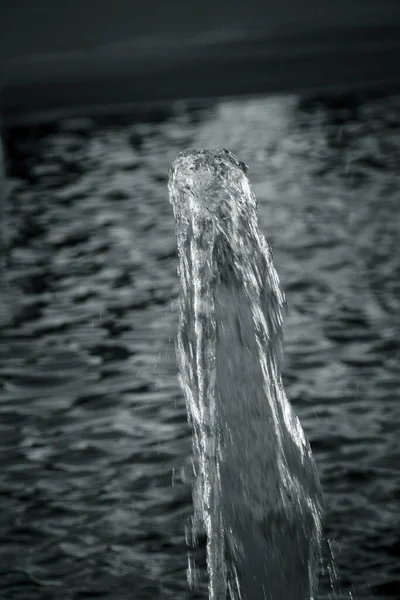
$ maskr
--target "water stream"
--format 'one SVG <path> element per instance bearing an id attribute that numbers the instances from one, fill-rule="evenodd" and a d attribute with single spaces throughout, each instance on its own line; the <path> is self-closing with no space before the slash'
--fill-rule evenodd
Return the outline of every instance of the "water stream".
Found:
<path id="1" fill-rule="evenodd" d="M 206 533 L 210 600 L 307 600 L 315 598 L 322 537 L 321 526 L 323 503 L 319 479 L 312 453 L 300 423 L 285 395 L 281 379 L 282 325 L 285 301 L 273 263 L 271 250 L 258 225 L 258 204 L 246 175 L 247 167 L 226 149 L 211 150 L 186 150 L 179 155 L 170 170 L 169 193 L 174 212 L 179 254 L 179 273 L 181 281 L 180 314 L 177 348 L 180 382 L 185 395 L 189 421 L 193 430 L 194 510 L 191 535 L 194 543 L 202 531 Z M 189 581 L 193 586 L 196 581 L 196 567 L 189 561 Z"/>

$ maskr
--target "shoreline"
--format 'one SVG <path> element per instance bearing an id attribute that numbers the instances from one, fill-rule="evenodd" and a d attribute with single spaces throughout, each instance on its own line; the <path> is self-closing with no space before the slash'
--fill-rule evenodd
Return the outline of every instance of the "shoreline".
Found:
<path id="1" fill-rule="evenodd" d="M 200 44 L 193 40 L 180 48 L 177 43 L 164 46 L 150 45 L 137 55 L 137 43 L 117 45 L 113 52 L 108 46 L 95 48 L 89 53 L 66 53 L 25 57 L 0 62 L 0 109 L 4 126 L 9 127 L 21 123 L 47 122 L 63 116 L 87 116 L 95 114 L 119 114 L 150 105 L 170 104 L 178 100 L 207 102 L 224 98 L 249 97 L 264 95 L 331 93 L 341 89 L 345 91 L 369 88 L 377 89 L 400 84 L 400 28 L 394 27 L 355 30 L 345 30 L 332 35 L 270 39 L 259 36 L 252 37 L 226 38 Z"/>

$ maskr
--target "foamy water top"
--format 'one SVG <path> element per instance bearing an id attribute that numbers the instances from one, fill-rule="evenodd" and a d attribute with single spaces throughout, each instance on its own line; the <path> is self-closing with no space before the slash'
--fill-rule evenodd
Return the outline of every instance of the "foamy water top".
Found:
<path id="1" fill-rule="evenodd" d="M 256 198 L 251 191 L 249 182 L 246 176 L 248 168 L 246 164 L 238 159 L 233 153 L 223 148 L 202 150 L 190 149 L 180 153 L 171 168 L 169 182 L 170 199 L 174 207 L 174 211 L 186 222 L 201 214 L 205 216 L 220 216 L 225 225 L 222 229 L 226 229 L 228 216 L 233 210 L 239 214 L 241 209 L 246 211 L 246 220 L 251 220 L 256 216 L 257 206 Z"/>

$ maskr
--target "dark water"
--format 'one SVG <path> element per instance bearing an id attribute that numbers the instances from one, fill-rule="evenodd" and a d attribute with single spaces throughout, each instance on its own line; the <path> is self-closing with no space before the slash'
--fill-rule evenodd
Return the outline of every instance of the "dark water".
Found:
<path id="1" fill-rule="evenodd" d="M 183 529 L 192 512 L 190 482 L 183 483 L 180 470 L 190 460 L 191 435 L 176 375 L 174 340 L 177 327 L 176 299 L 179 287 L 173 217 L 167 194 L 168 169 L 178 152 L 187 147 L 228 147 L 251 167 L 249 175 L 260 204 L 261 227 L 273 246 L 275 263 L 288 299 L 289 311 L 285 324 L 285 387 L 313 447 L 327 502 L 325 529 L 337 564 L 337 594 L 381 600 L 400 598 L 400 495 L 399 458 L 400 256 L 397 248 L 400 228 L 400 96 L 381 98 L 348 97 L 339 101 L 302 101 L 294 97 L 223 102 L 201 110 L 180 109 L 139 123 L 62 122 L 53 127 L 9 132 L 7 141 L 11 197 L 6 212 L 6 280 L 1 283 L 0 378 L 0 439 L 2 463 L 0 474 L 0 597 L 6 599 L 105 599 L 206 598 L 205 579 L 198 591 L 189 591 L 186 579 L 187 551 Z M 328 571 L 321 579 L 321 598 L 326 598 L 330 588 Z M 205 557 L 204 543 L 196 551 Z"/>

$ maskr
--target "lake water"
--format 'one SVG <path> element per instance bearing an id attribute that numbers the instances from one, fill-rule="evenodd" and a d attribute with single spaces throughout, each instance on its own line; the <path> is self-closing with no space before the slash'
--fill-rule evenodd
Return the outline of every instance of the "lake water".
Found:
<path id="1" fill-rule="evenodd" d="M 191 432 L 187 422 L 184 398 L 178 385 L 174 341 L 177 329 L 179 285 L 174 220 L 167 190 L 168 168 L 182 148 L 227 147 L 250 166 L 249 177 L 260 203 L 260 227 L 273 247 L 275 264 L 288 300 L 285 334 L 284 384 L 310 441 L 320 473 L 326 502 L 327 570 L 321 575 L 320 599 L 329 597 L 333 553 L 337 572 L 336 596 L 386 600 L 400 597 L 400 490 L 399 461 L 400 255 L 397 248 L 400 226 L 400 95 L 376 97 L 356 96 L 307 100 L 291 97 L 241 99 L 188 108 L 182 105 L 144 117 L 93 121 L 62 121 L 51 126 L 9 131 L 6 137 L 10 198 L 5 210 L 4 244 L 7 248 L 0 297 L 0 441 L 2 456 L 0 496 L 0 596 L 6 599 L 193 599 L 207 598 L 204 539 L 195 553 L 204 571 L 197 590 L 190 590 L 186 581 L 187 549 L 184 532 L 193 510 L 190 481 L 183 481 L 182 470 L 190 462 Z"/>

